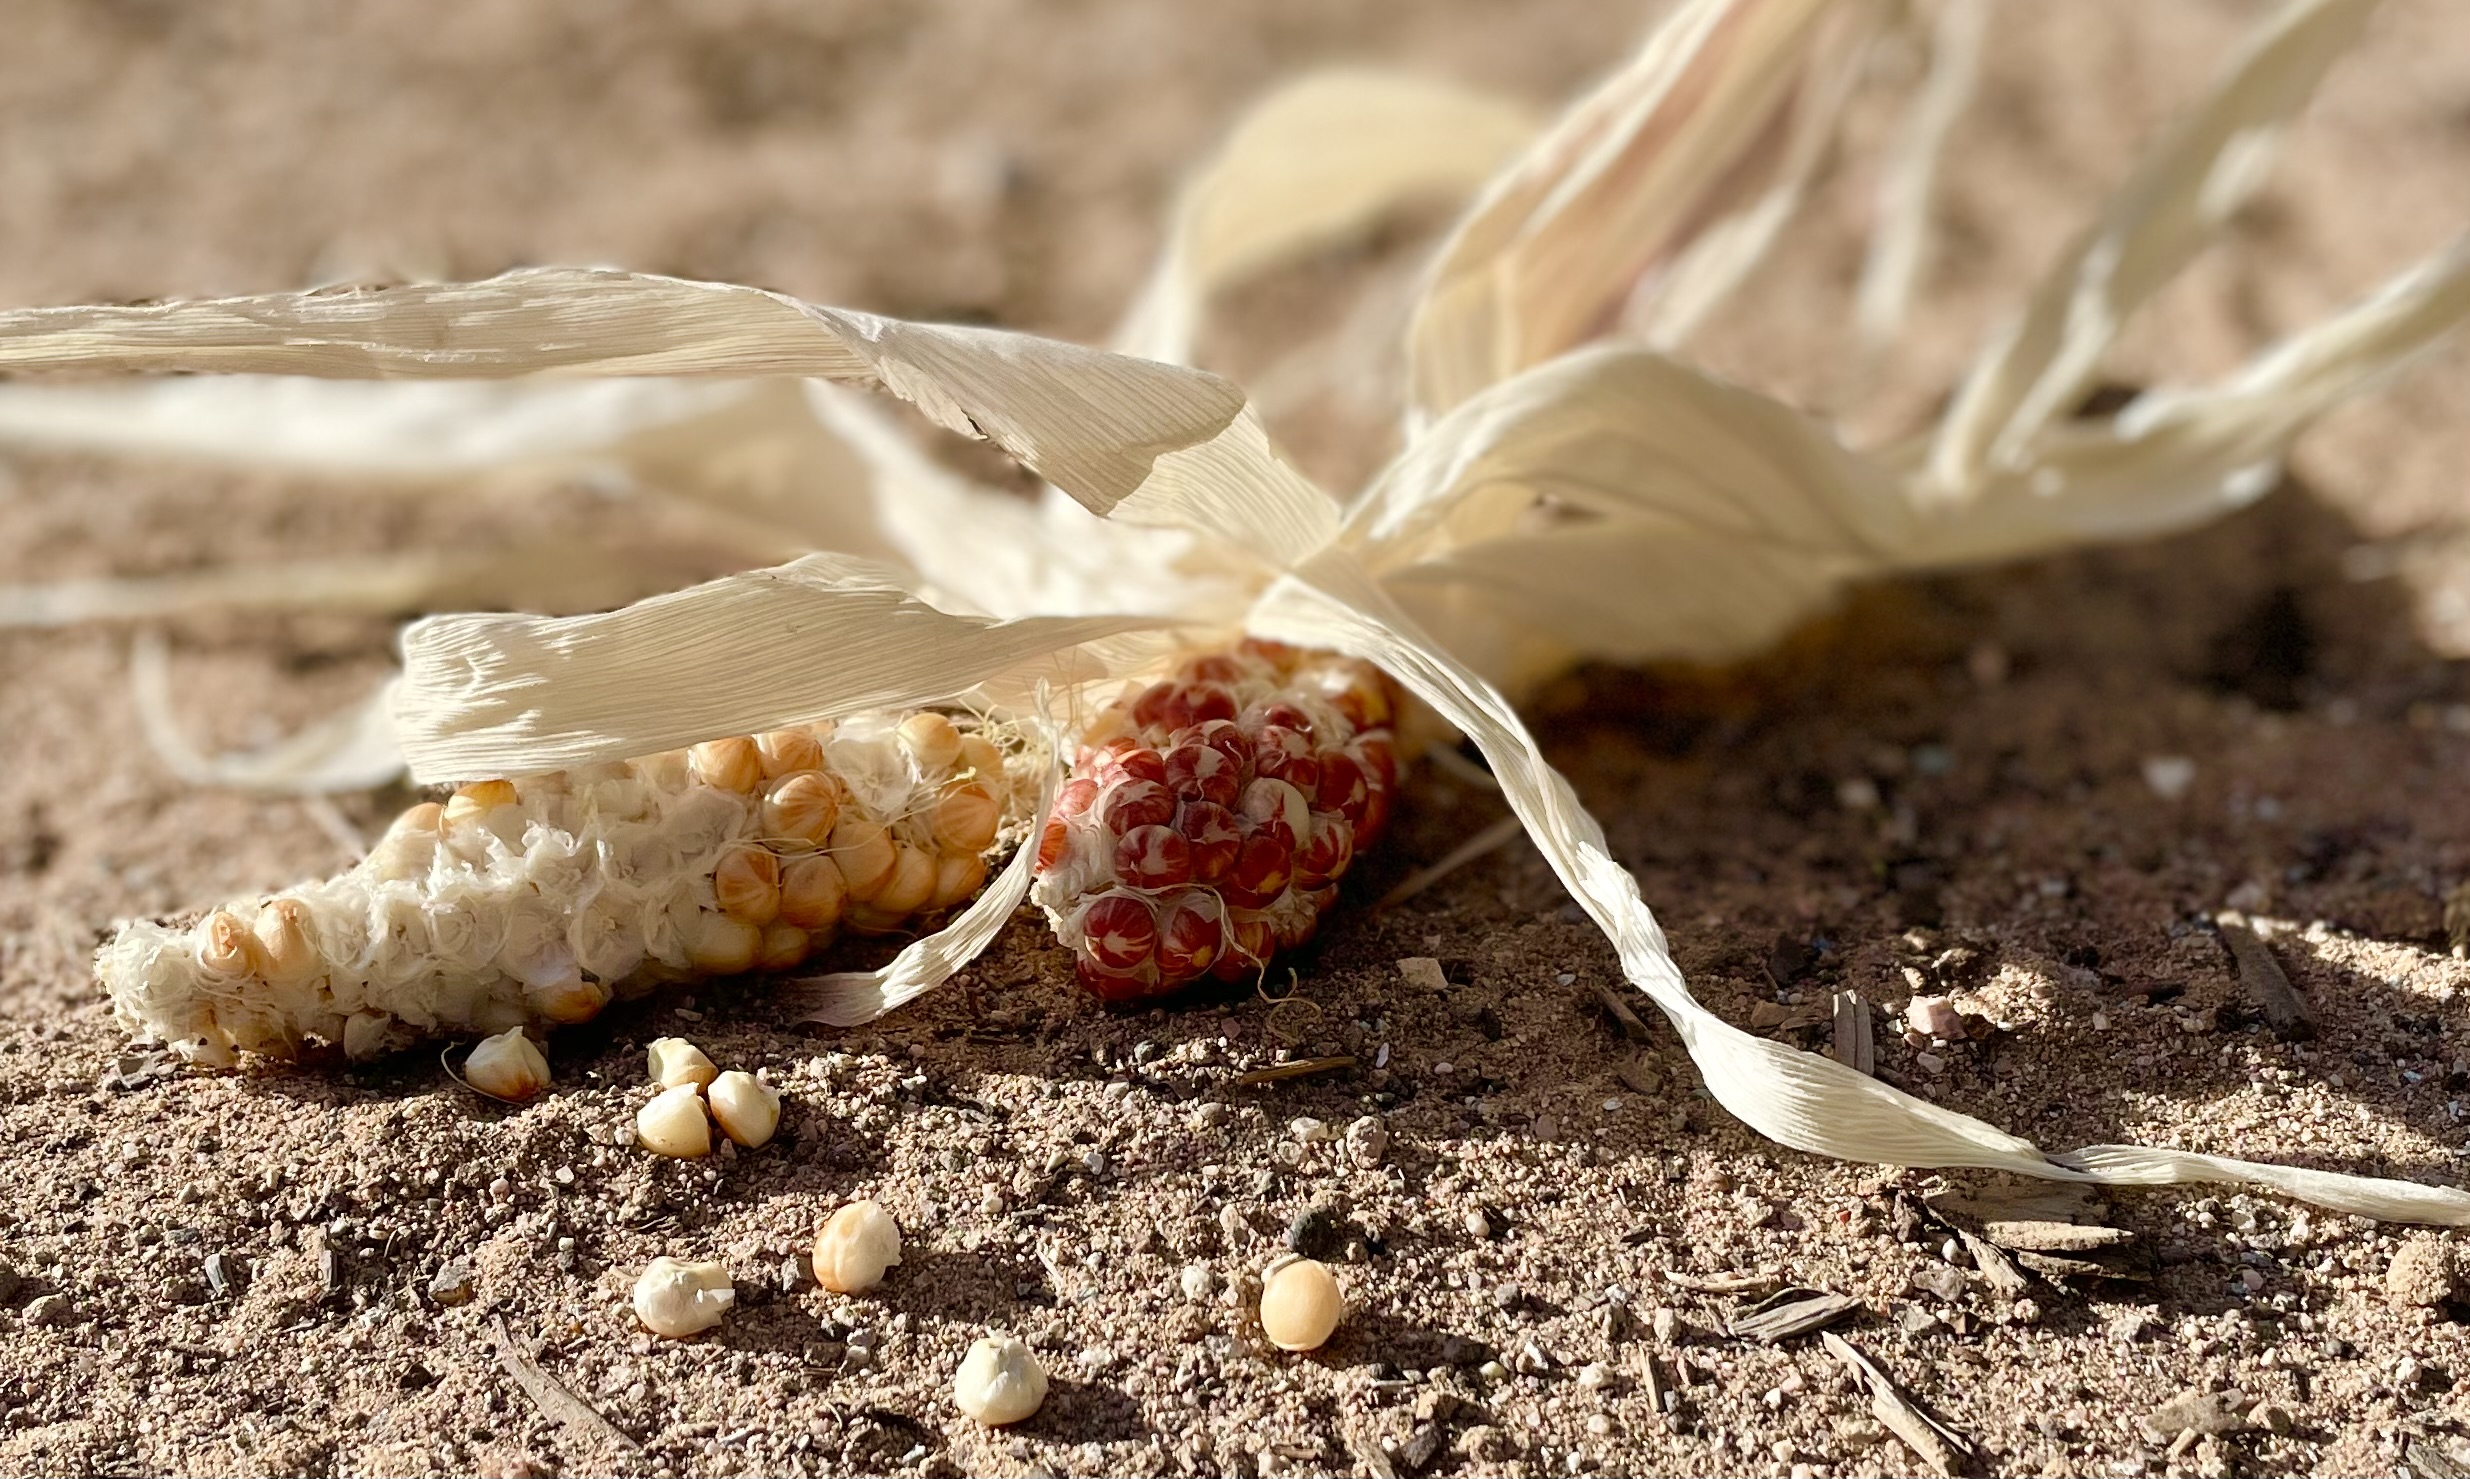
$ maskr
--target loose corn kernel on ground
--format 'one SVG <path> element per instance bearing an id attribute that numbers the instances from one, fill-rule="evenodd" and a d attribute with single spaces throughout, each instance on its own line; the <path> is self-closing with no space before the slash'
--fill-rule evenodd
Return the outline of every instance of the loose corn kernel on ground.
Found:
<path id="1" fill-rule="evenodd" d="M 1235 981 L 1258 974 L 1275 951 L 1308 941 L 1355 855 L 1377 841 L 1386 825 L 1398 776 L 1390 688 L 1378 669 L 1357 660 L 1248 641 L 1235 651 L 1192 658 L 1167 680 L 1095 715 L 1055 809 L 1040 833 L 1032 898 L 1046 910 L 1062 942 L 1074 950 L 1082 983 L 1108 1001 L 1158 996 L 1206 976 Z"/>
<path id="2" fill-rule="evenodd" d="M 899 932 L 974 895 L 988 876 L 985 855 L 1024 814 L 1038 788 L 991 732 L 921 712 L 719 740 L 631 762 L 463 786 L 450 799 L 410 807 L 359 865 L 334 878 L 214 911 L 191 927 L 132 922 L 98 953 L 98 973 L 126 1027 L 159 1036 L 200 1061 L 228 1062 L 235 1049 L 286 1058 L 318 1040 L 365 1059 L 428 1036 L 495 1034 L 517 1026 L 573 1023 L 671 980 L 802 965 L 842 931 Z"/>

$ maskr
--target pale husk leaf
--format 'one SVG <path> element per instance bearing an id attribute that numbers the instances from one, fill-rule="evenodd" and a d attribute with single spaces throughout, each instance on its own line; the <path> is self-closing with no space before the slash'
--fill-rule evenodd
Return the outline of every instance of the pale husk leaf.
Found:
<path id="1" fill-rule="evenodd" d="M 1538 120 L 1522 105 L 1460 86 L 1402 74 L 1352 69 L 1302 76 L 1255 102 L 1178 193 L 1159 263 L 1113 340 L 1123 353 L 1186 364 L 1210 298 L 1247 277 L 1361 231 L 1401 205 L 1428 199 L 1454 200 L 1474 190 L 1534 135 Z"/>
<path id="2" fill-rule="evenodd" d="M 1161 625 L 1139 617 L 1029 617 L 1006 621 L 946 613 L 917 598 L 894 569 L 842 556 L 817 553 L 781 567 L 731 576 L 603 614 L 561 618 L 479 615 L 432 616 L 404 634 L 405 672 L 395 701 L 397 731 L 415 778 L 425 782 L 527 774 L 660 752 L 721 735 L 754 733 L 872 710 L 911 708 L 953 700 L 994 685 L 1009 693 L 1042 680 L 1065 689 L 1148 659 L 1154 644 L 1108 642 Z"/>
<path id="3" fill-rule="evenodd" d="M 1933 496 L 1958 503 L 1969 497 L 1989 470 L 2023 465 L 2032 439 L 2076 404 L 2098 375 L 2101 358 L 2133 313 L 2186 265 L 2257 185 L 2281 128 L 2304 106 L 2330 65 L 2359 37 L 2376 0 L 2288 0 L 2246 43 L 2221 80 L 2145 152 L 2092 226 L 2072 242 L 2033 292 L 2022 315 L 1996 338 L 1970 371 L 1938 433 L 1930 464 Z"/>
<path id="4" fill-rule="evenodd" d="M 1980 56 L 1988 28 L 1989 0 L 1943 0 L 1931 30 L 1928 73 L 1912 101 L 1882 165 L 1877 194 L 1878 222 L 1872 231 L 1856 293 L 1856 325 L 1864 344 L 1874 352 L 1887 347 L 1901 330 L 1927 262 L 1938 169 L 1955 126 L 1973 97 L 1980 76 Z"/>
<path id="5" fill-rule="evenodd" d="M 1654 31 L 1630 64 L 1566 112 L 1518 162 L 1490 185 L 1439 252 L 1409 331 L 1411 414 L 1416 421 L 1438 416 L 1484 387 L 1592 337 L 1614 315 L 1641 277 L 1754 191 L 1736 171 L 1770 139 L 1810 76 L 1809 47 L 1839 23 L 1840 8 L 1821 0 L 1689 0 Z M 1765 157 L 1780 165 L 1789 150 L 1769 149 Z"/>

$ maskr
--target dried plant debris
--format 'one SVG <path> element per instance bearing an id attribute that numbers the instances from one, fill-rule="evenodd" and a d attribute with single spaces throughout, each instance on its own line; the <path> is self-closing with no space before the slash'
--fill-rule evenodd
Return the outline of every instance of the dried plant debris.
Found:
<path id="1" fill-rule="evenodd" d="M 1856 991 L 1837 991 L 1831 999 L 1832 1027 L 1832 1051 L 1836 1060 L 1864 1075 L 1876 1073 L 1876 1061 L 1873 1016 Z"/>
<path id="2" fill-rule="evenodd" d="M 1727 1332 L 1736 1338 L 1769 1345 L 1826 1327 L 1865 1307 L 1859 1298 L 1826 1291 L 1797 1287 L 1783 1289 L 1733 1312 L 1727 1319 Z"/>
<path id="3" fill-rule="evenodd" d="M 2022 1295 L 2025 1288 L 2018 1269 L 2055 1281 L 2079 1278 L 2141 1281 L 2152 1277 L 2156 1251 L 2137 1241 L 2132 1231 L 2091 1220 L 2103 1214 L 2096 1200 L 2078 1190 L 2018 1188 L 1971 1193 L 1942 1193 L 1923 1202 L 1930 1216 L 1965 1243 L 1993 1291 L 2008 1299 Z"/>
<path id="4" fill-rule="evenodd" d="M 2276 1036 L 2288 1041 L 2312 1039 L 2317 1033 L 2317 1016 L 2311 1003 L 2297 990 L 2267 944 L 2251 927 L 2235 916 L 2225 916 L 2216 922 L 2219 936 L 2235 962 L 2238 981 L 2245 995 L 2262 1013 L 2267 1025 Z"/>
<path id="5" fill-rule="evenodd" d="M 1912 1401 L 1866 1354 L 1832 1331 L 1821 1333 L 1826 1348 L 1848 1367 L 1869 1393 L 1873 1415 L 1908 1446 L 1932 1472 L 1953 1478 L 1977 1457 L 1973 1444 L 1956 1430 Z"/>
<path id="6" fill-rule="evenodd" d="M 549 1374 L 516 1344 L 503 1317 L 493 1320 L 494 1344 L 501 1366 L 542 1412 L 562 1427 L 624 1454 L 641 1453 L 640 1446 Z"/>

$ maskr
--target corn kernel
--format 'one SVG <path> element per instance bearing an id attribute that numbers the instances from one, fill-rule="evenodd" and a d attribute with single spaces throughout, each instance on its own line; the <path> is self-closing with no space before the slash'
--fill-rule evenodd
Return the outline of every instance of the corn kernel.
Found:
<path id="1" fill-rule="evenodd" d="M 238 917 L 228 911 L 215 911 L 200 922 L 197 932 L 199 962 L 210 972 L 228 976 L 245 976 L 253 973 L 256 967 L 258 948 L 256 939 Z"/>
<path id="2" fill-rule="evenodd" d="M 768 1142 L 777 1130 L 781 1109 L 780 1095 L 748 1073 L 735 1070 L 720 1074 L 707 1088 L 710 1114 L 730 1140 L 745 1148 L 757 1148 Z"/>
<path id="3" fill-rule="evenodd" d="M 838 1293 L 862 1292 L 881 1283 L 888 1269 L 901 1263 L 900 1231 L 896 1222 L 879 1204 L 869 1199 L 842 1206 L 823 1224 L 816 1241 L 812 1259 L 814 1276 L 821 1288 Z"/>
<path id="4" fill-rule="evenodd" d="M 755 738 L 764 780 L 777 780 L 792 773 L 819 770 L 824 764 L 822 745 L 810 730 L 788 729 L 768 732 Z"/>
<path id="5" fill-rule="evenodd" d="M 802 963 L 812 951 L 812 937 L 808 931 L 793 925 L 775 922 L 764 927 L 758 954 L 757 965 L 761 970 L 772 972 L 788 970 Z"/>
<path id="6" fill-rule="evenodd" d="M 1023 1421 L 1041 1408 L 1049 1383 L 1033 1352 L 1015 1336 L 989 1336 L 974 1342 L 960 1365 L 954 1380 L 954 1400 L 964 1413 L 984 1425 L 999 1426 Z"/>
<path id="7" fill-rule="evenodd" d="M 789 859 L 783 866 L 780 889 L 779 919 L 785 923 L 812 931 L 828 931 L 840 921 L 848 890 L 839 865 L 831 856 L 815 854 Z"/>
<path id="8" fill-rule="evenodd" d="M 1001 823 L 1001 807 L 992 788 L 984 782 L 973 781 L 954 784 L 938 799 L 933 817 L 933 832 L 939 848 L 946 852 L 981 853 L 992 847 Z"/>
<path id="9" fill-rule="evenodd" d="M 679 1158 L 695 1158 L 708 1154 L 711 1148 L 710 1124 L 698 1084 L 682 1083 L 663 1090 L 637 1112 L 635 1126 L 638 1144 L 657 1154 Z"/>
<path id="10" fill-rule="evenodd" d="M 976 852 L 958 853 L 947 852 L 938 860 L 935 886 L 927 908 L 938 911 L 951 908 L 972 898 L 983 888 L 988 872 L 985 858 Z"/>
<path id="11" fill-rule="evenodd" d="M 899 738 L 921 777 L 933 778 L 947 774 L 962 755 L 962 737 L 949 719 L 938 713 L 922 712 L 906 718 L 898 728 Z"/>
<path id="12" fill-rule="evenodd" d="M 684 925 L 685 947 L 690 964 L 700 972 L 718 975 L 737 974 L 751 969 L 760 951 L 761 932 L 758 927 L 723 914 L 699 911 Z"/>
<path id="13" fill-rule="evenodd" d="M 815 770 L 789 775 L 774 785 L 764 801 L 762 816 L 763 833 L 767 840 L 799 842 L 819 847 L 828 840 L 841 814 L 842 797 L 840 783 L 829 775 Z"/>
<path id="14" fill-rule="evenodd" d="M 754 740 L 745 736 L 732 736 L 695 745 L 688 750 L 690 768 L 695 779 L 706 785 L 743 794 L 752 794 L 759 789 L 763 779 L 762 756 Z"/>
<path id="15" fill-rule="evenodd" d="M 551 1083 L 551 1072 L 542 1051 L 518 1027 L 485 1039 L 473 1048 L 464 1065 L 463 1076 L 468 1085 L 494 1098 L 519 1103 L 534 1098 Z"/>
<path id="16" fill-rule="evenodd" d="M 724 854 L 714 866 L 713 883 L 715 902 L 723 913 L 740 923 L 760 927 L 777 916 L 780 904 L 780 873 L 778 857 L 763 848 L 739 844 Z"/>
<path id="17" fill-rule="evenodd" d="M 1265 1274 L 1258 1312 L 1264 1334 L 1280 1349 L 1299 1352 L 1317 1349 L 1329 1339 L 1344 1314 L 1344 1302 L 1335 1278 L 1326 1266 L 1312 1259 L 1294 1257 L 1275 1262 Z"/>
<path id="18" fill-rule="evenodd" d="M 663 1256 L 653 1260 L 639 1277 L 632 1294 L 632 1307 L 646 1329 L 665 1338 L 682 1338 L 719 1325 L 734 1303 L 734 1289 L 725 1265 L 718 1262 L 684 1262 Z"/>
<path id="19" fill-rule="evenodd" d="M 649 1044 L 647 1052 L 647 1068 L 650 1081 L 664 1089 L 687 1085 L 701 1087 L 715 1081 L 719 1071 L 713 1061 L 698 1047 L 686 1039 L 677 1037 L 662 1037 Z"/>
<path id="20" fill-rule="evenodd" d="M 253 930 L 258 945 L 256 955 L 265 978 L 277 987 L 301 985 L 321 974 L 326 965 L 310 933 L 310 917 L 306 906 L 296 899 L 276 899 L 259 911 Z"/>
<path id="21" fill-rule="evenodd" d="M 892 879 L 898 859 L 890 836 L 881 825 L 852 814 L 844 814 L 833 829 L 829 849 L 841 872 L 850 898 L 863 902 L 872 900 Z"/>

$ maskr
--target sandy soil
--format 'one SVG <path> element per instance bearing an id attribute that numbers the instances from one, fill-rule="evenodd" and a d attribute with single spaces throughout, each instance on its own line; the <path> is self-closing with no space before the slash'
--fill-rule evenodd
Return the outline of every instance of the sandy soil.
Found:
<path id="1" fill-rule="evenodd" d="M 2470 1460 L 2470 1331 L 2386 1289 L 2404 1233 L 2250 1196 L 2116 1195 L 2097 1215 L 2136 1234 L 2139 1280 L 2067 1277 L 2004 1293 L 1918 1204 L 1947 1182 L 1783 1153 L 1716 1111 L 1661 1025 L 1629 1041 L 1594 1003 L 1615 962 L 1529 851 L 1509 849 L 1384 916 L 1366 901 L 1499 813 L 1483 791 L 1427 771 L 1283 1005 L 1235 995 L 1132 1016 L 1099 1011 L 1028 920 L 962 981 L 866 1033 L 791 1026 L 756 981 L 617 1013 L 556 1043 L 557 1095 L 512 1111 L 460 1092 L 421 1054 L 365 1070 L 110 1077 L 124 1045 L 90 989 L 84 957 L 114 917 L 184 908 L 340 866 L 343 846 L 312 807 L 184 788 L 137 733 L 121 632 L 0 636 L 0 1434 L 0 1471 L 172 1473 L 1909 1472 L 1915 1461 L 1811 1335 L 1766 1347 L 1731 1337 L 1715 1276 L 1747 1271 L 1860 1299 L 1841 1331 L 2005 1473 L 2391 1472 L 2411 1444 Z M 1750 674 L 1584 674 L 1544 698 L 1538 721 L 1718 1011 L 1762 1028 L 1849 989 L 1875 1005 L 1881 1073 L 2057 1148 L 2120 1137 L 2452 1183 L 2465 1147 L 2470 968 L 2447 952 L 2440 900 L 2470 873 L 2470 680 L 2457 469 L 2470 451 L 2470 367 L 2458 349 L 2304 444 L 2295 487 L 2215 529 L 2145 547 L 1872 592 Z M 1040 5 L 356 6 L 19 0 L 0 62 L 0 302 L 33 303 L 290 288 L 312 281 L 587 260 L 752 282 L 870 308 L 1099 335 L 1141 274 L 1172 173 L 1267 78 L 1319 59 L 1385 59 L 1553 99 L 1602 67 L 1638 28 L 1627 5 Z M 1856 162 L 1703 353 L 1716 367 L 1882 428 L 1909 425 L 2146 129 L 2192 91 L 2255 6 L 2003 8 L 1988 92 L 1951 179 L 1945 258 L 1906 354 L 1873 375 L 1834 355 L 1871 173 Z M 2396 1 L 2315 111 L 2275 184 L 2123 356 L 2135 379 L 2219 369 L 2459 229 L 2470 156 L 2470 49 L 2445 0 Z M 594 494 L 420 503 L 261 476 L 32 457 L 0 467 L 0 580 L 175 568 L 646 520 Z M 1336 481 L 1378 461 L 1379 356 L 1295 359 L 1296 332 L 1394 277 L 1404 235 L 1242 294 L 1220 360 L 1277 388 L 1292 443 Z M 220 744 L 271 734 L 359 692 L 388 661 L 383 622 L 235 617 L 174 624 L 184 713 Z M 696 1166 L 611 1145 L 643 1095 L 642 1044 L 672 1032 L 788 1085 L 788 1129 L 772 1147 Z M 1277 1356 L 1248 1322 L 1247 1278 L 1292 1234 L 1330 1257 L 1358 1311 L 1322 1353 Z M 793 1260 L 833 1205 L 877 1196 L 909 1230 L 908 1261 L 871 1296 L 822 1295 Z M 727 1259 L 743 1307 L 709 1338 L 652 1341 L 623 1305 L 632 1274 L 655 1253 Z M 1057 1380 L 1033 1422 L 989 1434 L 950 1405 L 959 1353 L 990 1328 L 1032 1339 Z M 2263 1030 L 2205 920 L 2231 904 L 2257 917 L 2323 1023 L 2312 1044 Z M 640 1452 L 545 1417 L 496 1356 L 498 1323 Z M 1955 991 L 1977 1041 L 1906 1044 L 1893 1029 L 1914 985 Z M 1328 1051 L 1363 1055 L 1357 1072 L 1240 1086 L 1246 1070 Z M 1377 1165 L 1315 1137 L 1370 1117 L 1387 1135 Z M 2161 756 L 2195 761 L 2183 795 L 2160 797 L 2144 773 Z M 380 824 L 401 793 L 343 800 L 349 825 Z M 2212 1392 L 2218 1432 L 2165 1433 Z M 1442 960 L 1445 992 L 1401 978 L 1407 957 Z M 1893 114 L 1865 103 L 1855 135 L 1874 143 Z"/>

